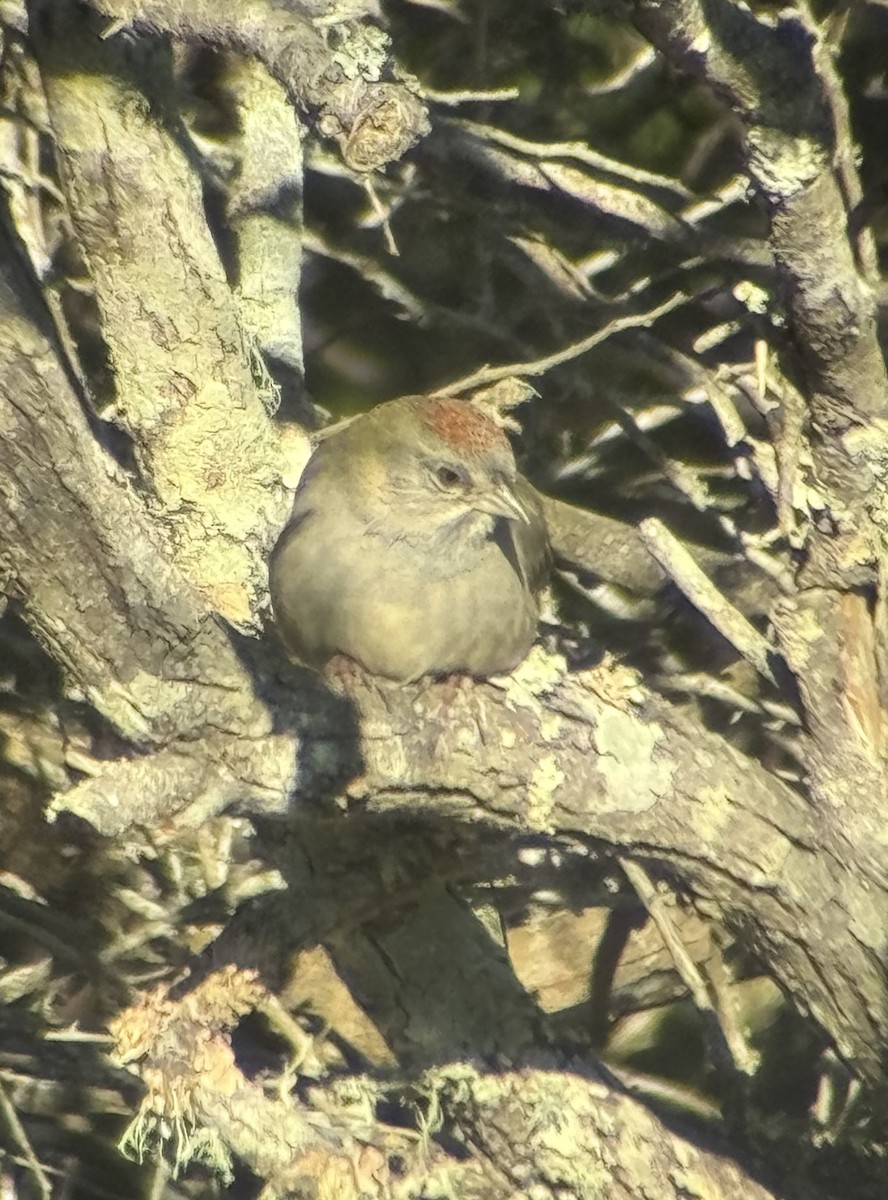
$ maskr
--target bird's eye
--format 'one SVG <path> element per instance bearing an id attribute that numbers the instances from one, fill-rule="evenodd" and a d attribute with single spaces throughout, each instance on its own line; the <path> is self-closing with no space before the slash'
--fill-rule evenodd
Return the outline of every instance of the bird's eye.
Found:
<path id="1" fill-rule="evenodd" d="M 440 485 L 446 488 L 451 489 L 466 483 L 467 479 L 465 473 L 458 468 L 442 464 L 435 468 L 434 474 L 437 481 Z"/>

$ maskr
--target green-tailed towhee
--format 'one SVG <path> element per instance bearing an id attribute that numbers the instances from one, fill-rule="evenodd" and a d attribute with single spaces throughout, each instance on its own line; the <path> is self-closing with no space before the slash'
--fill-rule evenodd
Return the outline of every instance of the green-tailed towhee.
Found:
<path id="1" fill-rule="evenodd" d="M 278 540 L 270 561 L 270 589 L 276 621 L 287 644 L 304 663 L 318 669 L 339 654 L 354 660 L 371 673 L 403 682 L 425 675 L 464 672 L 483 677 L 510 670 L 525 657 L 534 639 L 538 616 L 537 594 L 547 579 L 549 555 L 545 523 L 536 493 L 518 473 L 510 444 L 498 425 L 469 402 L 440 397 L 407 397 L 379 405 L 323 437 L 311 456 L 297 490 L 292 517 Z"/>

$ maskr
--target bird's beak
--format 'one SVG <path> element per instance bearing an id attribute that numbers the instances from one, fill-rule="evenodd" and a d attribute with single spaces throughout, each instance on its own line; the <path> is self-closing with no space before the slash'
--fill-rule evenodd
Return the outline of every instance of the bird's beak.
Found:
<path id="1" fill-rule="evenodd" d="M 530 519 L 526 509 L 507 485 L 499 484 L 486 491 L 472 495 L 472 506 L 475 510 L 491 516 L 530 523 Z"/>

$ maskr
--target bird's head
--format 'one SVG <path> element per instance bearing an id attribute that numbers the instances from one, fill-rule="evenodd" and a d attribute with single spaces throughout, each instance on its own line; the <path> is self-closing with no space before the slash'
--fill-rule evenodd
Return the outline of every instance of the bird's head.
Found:
<path id="1" fill-rule="evenodd" d="M 527 523 L 531 518 L 516 494 L 517 470 L 513 452 L 500 426 L 468 402 L 446 397 L 408 397 L 378 406 L 349 427 L 359 444 L 365 478 L 387 507 L 405 537 L 455 534 L 462 537 L 488 537 L 497 519 Z"/>

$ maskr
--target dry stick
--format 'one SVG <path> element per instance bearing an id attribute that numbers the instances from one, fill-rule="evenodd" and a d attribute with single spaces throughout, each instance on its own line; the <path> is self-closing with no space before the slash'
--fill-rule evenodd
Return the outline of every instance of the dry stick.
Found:
<path id="1" fill-rule="evenodd" d="M 44 1042 L 51 1041 L 108 1045 L 113 1043 L 113 1038 L 108 1034 L 95 1033 L 82 1030 L 72 1027 L 64 1029 L 47 1031 L 41 1036 Z"/>
<path id="2" fill-rule="evenodd" d="M 519 98 L 520 92 L 518 88 L 508 88 L 486 91 L 438 91 L 424 87 L 423 94 L 426 100 L 444 105 L 457 105 L 470 102 L 498 102 L 507 101 Z"/>
<path id="3" fill-rule="evenodd" d="M 718 380 L 698 367 L 690 357 L 671 348 L 671 356 L 689 364 L 700 377 L 700 385 L 705 391 L 707 400 L 721 426 L 728 448 L 733 451 L 739 443 L 748 449 L 753 468 L 774 502 L 778 513 L 779 528 L 784 535 L 791 527 L 791 506 L 794 466 L 788 474 L 781 465 L 779 456 L 770 444 L 762 443 L 752 436 L 739 412 L 731 391 Z M 788 594 L 794 590 L 794 577 L 786 565 L 760 549 L 752 536 L 747 534 L 724 512 L 715 515 L 722 529 L 731 537 L 740 542 L 749 561 L 776 581 L 782 590 Z M 742 477 L 740 469 L 741 456 L 733 454 L 734 470 Z"/>
<path id="4" fill-rule="evenodd" d="M 734 608 L 723 594 L 711 581 L 676 537 L 657 518 L 647 518 L 640 523 L 639 530 L 650 553 L 692 603 L 745 659 L 752 664 L 763 677 L 776 684 L 770 661 L 778 652 L 744 615 Z"/>
<path id="5" fill-rule="evenodd" d="M 779 561 L 759 548 L 754 538 L 739 527 L 727 513 L 715 512 L 709 504 L 709 494 L 705 483 L 694 469 L 672 458 L 664 452 L 653 438 L 639 426 L 634 415 L 622 407 L 615 407 L 615 420 L 627 436 L 655 463 L 660 466 L 670 483 L 700 512 L 711 513 L 727 537 L 741 544 L 745 556 L 750 563 L 773 579 L 785 593 L 793 592 L 793 577 L 787 568 Z M 710 388 L 707 381 L 707 395 Z"/>
<path id="6" fill-rule="evenodd" d="M 51 1200 L 52 1187 L 44 1169 L 35 1154 L 24 1128 L 1 1080 L 0 1081 L 0 1115 L 7 1126 L 13 1142 L 19 1149 L 35 1182 L 41 1200 Z"/>
<path id="7" fill-rule="evenodd" d="M 331 244 L 316 230 L 306 229 L 303 239 L 303 248 L 311 253 L 342 265 L 353 271 L 366 282 L 384 299 L 400 307 L 405 316 L 421 322 L 438 313 L 427 302 L 408 289 L 398 278 L 372 256 L 356 253 Z M 492 331 L 485 326 L 481 332 L 489 335 Z"/>
<path id="8" fill-rule="evenodd" d="M 697 224 L 745 197 L 749 186 L 747 177 L 738 174 L 710 194 L 700 199 L 696 199 L 680 212 L 680 217 L 685 223 L 691 225 Z"/>
<path id="9" fill-rule="evenodd" d="M 365 192 L 376 215 L 379 219 L 383 232 L 388 252 L 392 257 L 399 257 L 399 250 L 393 235 L 388 214 L 380 199 L 370 176 L 366 176 L 362 181 Z"/>
<path id="10" fill-rule="evenodd" d="M 746 695 L 722 680 L 714 678 L 704 672 L 684 672 L 679 675 L 653 675 L 647 682 L 657 690 L 677 690 L 687 695 L 712 699 L 742 712 L 761 714 L 797 728 L 801 726 L 801 720 L 798 714 L 786 704 L 767 699 L 755 698 Z"/>
<path id="11" fill-rule="evenodd" d="M 639 864 L 623 856 L 619 856 L 619 864 L 657 928 L 680 976 L 691 996 L 696 1007 L 702 1011 L 714 1012 L 712 1002 L 705 981 L 682 941 L 672 921 L 665 912 L 662 900 L 647 872 Z"/>
<path id="12" fill-rule="evenodd" d="M 625 66 L 617 70 L 607 79 L 595 84 L 587 83 L 584 88 L 585 94 L 589 96 L 597 96 L 611 94 L 627 86 L 639 75 L 645 71 L 657 61 L 657 53 L 652 46 L 643 46 Z"/>
<path id="13" fill-rule="evenodd" d="M 450 118 L 449 122 L 482 141 L 487 141 L 533 158 L 542 159 L 566 158 L 574 160 L 635 184 L 668 189 L 673 195 L 677 194 L 689 202 L 698 199 L 676 179 L 636 168 L 622 161 L 611 158 L 594 150 L 585 143 L 577 142 L 542 143 L 524 139 L 497 127 L 462 119 Z"/>
<path id="14" fill-rule="evenodd" d="M 711 1046 L 714 1058 L 727 1059 L 733 1071 L 748 1075 L 754 1067 L 748 1048 L 738 1030 L 732 1030 L 713 1002 L 705 979 L 689 953 L 664 905 L 663 900 L 648 874 L 640 864 L 621 856 L 620 865 L 663 939 L 679 975 L 688 990 L 695 1005 L 706 1020 L 717 1044 Z"/>
<path id="15" fill-rule="evenodd" d="M 400 306 L 406 315 L 418 321 L 428 321 L 450 326 L 458 330 L 465 330 L 509 346 L 515 340 L 506 329 L 476 315 L 433 302 L 412 292 L 371 254 L 355 253 L 326 241 L 317 231 L 307 228 L 303 236 L 303 245 L 306 250 L 349 268 L 375 289 L 382 298 Z M 342 177 L 354 178 L 343 169 Z"/>
<path id="16" fill-rule="evenodd" d="M 514 376 L 539 376 L 553 368 L 582 355 L 616 334 L 628 329 L 649 326 L 662 316 L 674 310 L 691 298 L 679 291 L 661 304 L 645 312 L 629 315 L 615 319 L 593 334 L 550 355 L 530 361 L 506 364 L 498 367 L 487 366 L 472 374 L 451 382 L 434 391 L 433 395 L 451 395 Z"/>

